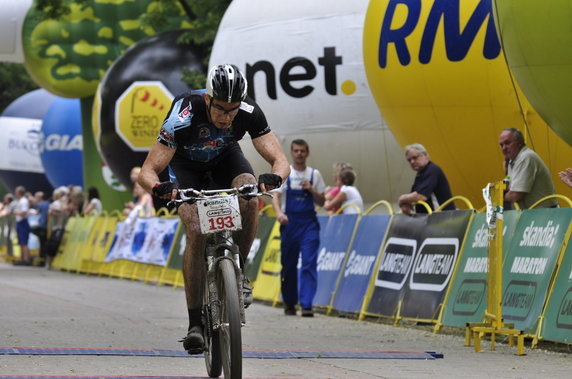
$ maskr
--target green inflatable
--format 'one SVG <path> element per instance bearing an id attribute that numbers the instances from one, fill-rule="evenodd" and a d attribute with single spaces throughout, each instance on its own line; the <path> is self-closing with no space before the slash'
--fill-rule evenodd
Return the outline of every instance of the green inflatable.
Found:
<path id="1" fill-rule="evenodd" d="M 529 101 L 551 128 L 565 141 L 572 146 L 572 108 L 570 104 L 570 93 L 572 86 L 572 17 L 572 0 L 552 0 L 548 1 L 530 0 L 493 0 L 494 15 L 507 61 L 519 84 Z"/>
<path id="2" fill-rule="evenodd" d="M 139 17 L 143 14 L 151 12 L 161 4 L 158 0 L 89 0 L 80 5 L 70 0 L 63 0 L 64 4 L 70 7 L 71 12 L 59 19 L 39 21 L 39 15 L 34 6 L 31 7 L 24 21 L 22 37 L 26 69 L 37 84 L 50 92 L 62 97 L 81 98 L 82 118 L 84 188 L 94 186 L 98 188 L 105 210 L 122 209 L 124 202 L 131 198 L 131 194 L 110 175 L 96 148 L 92 132 L 92 115 L 93 97 L 101 80 L 110 66 L 132 45 L 144 38 L 163 31 L 189 27 L 188 18 L 181 7 L 167 13 L 167 24 L 157 29 L 141 28 Z"/>

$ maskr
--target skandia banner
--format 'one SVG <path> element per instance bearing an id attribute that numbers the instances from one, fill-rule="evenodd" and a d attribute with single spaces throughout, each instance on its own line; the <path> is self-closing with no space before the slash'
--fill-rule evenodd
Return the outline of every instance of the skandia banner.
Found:
<path id="1" fill-rule="evenodd" d="M 341 214 L 330 217 L 321 237 L 317 265 L 318 278 L 317 289 L 313 304 L 316 306 L 329 306 L 332 300 L 332 296 L 336 288 L 338 278 L 346 258 L 346 256 L 355 228 L 359 215 L 357 214 Z"/>
<path id="2" fill-rule="evenodd" d="M 423 231 L 427 223 L 427 215 L 418 215 L 413 217 L 402 214 L 396 214 L 393 218 L 378 266 L 374 274 L 375 276 L 374 287 L 370 298 L 366 300 L 366 313 L 371 314 L 389 316 L 393 315 L 399 303 L 403 298 L 409 276 L 416 254 Z"/>
<path id="3" fill-rule="evenodd" d="M 458 260 L 461 247 L 473 210 L 457 210 L 453 211 L 437 212 L 429 215 L 427 224 L 422 234 L 422 238 L 419 242 L 417 253 L 413 262 L 403 300 L 401 316 L 409 318 L 422 319 L 432 319 L 436 317 L 436 312 L 443 300 Z"/>
<path id="4" fill-rule="evenodd" d="M 458 267 L 451 283 L 449 292 L 444 307 L 442 324 L 449 326 L 465 327 L 468 322 L 482 322 L 487 304 L 487 293 L 489 232 L 485 213 L 479 213 L 473 217 L 464 247 L 461 253 Z M 508 251 L 520 211 L 504 211 L 503 218 L 503 252 Z"/>
<path id="5" fill-rule="evenodd" d="M 383 214 L 363 215 L 358 224 L 354 239 L 350 248 L 350 252 L 343 269 L 340 280 L 335 292 L 332 307 L 338 311 L 351 312 L 356 313 L 360 311 L 374 267 L 377 258 L 381 249 L 381 246 L 385 237 L 388 225 L 391 219 L 390 215 Z"/>
<path id="6" fill-rule="evenodd" d="M 503 316 L 506 321 L 514 324 L 515 329 L 522 330 L 526 333 L 534 333 L 538 325 L 537 321 L 542 312 L 550 283 L 564 241 L 564 237 L 572 219 L 572 208 L 558 208 L 556 209 L 535 209 L 523 211 L 518 223 L 506 258 L 503 267 L 503 291 L 502 302 Z"/>
<path id="7" fill-rule="evenodd" d="M 542 339 L 559 342 L 572 343 L 572 239 L 569 238 L 568 243 L 549 298 L 544 315 L 540 335 Z"/>

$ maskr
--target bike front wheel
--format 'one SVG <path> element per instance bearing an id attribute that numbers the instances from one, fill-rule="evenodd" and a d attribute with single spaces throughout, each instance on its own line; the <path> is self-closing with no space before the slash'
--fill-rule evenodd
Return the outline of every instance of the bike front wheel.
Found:
<path id="1" fill-rule="evenodd" d="M 209 299 L 209 286 L 208 281 L 206 279 L 203 298 L 203 326 L 205 346 L 204 354 L 206 367 L 209 377 L 218 378 L 222 371 L 222 365 L 220 344 L 219 331 L 217 330 L 213 330 L 213 324 L 210 304 Z"/>
<path id="2" fill-rule="evenodd" d="M 217 286 L 220 302 L 220 324 L 218 332 L 222 363 L 225 378 L 242 378 L 242 357 L 241 324 L 239 296 L 237 282 L 237 278 L 234 263 L 228 259 L 223 259 L 219 262 L 217 281 Z"/>

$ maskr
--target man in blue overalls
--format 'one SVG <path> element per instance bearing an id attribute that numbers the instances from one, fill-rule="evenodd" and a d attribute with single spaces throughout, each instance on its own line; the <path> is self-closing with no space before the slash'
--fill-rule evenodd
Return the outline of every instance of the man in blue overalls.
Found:
<path id="1" fill-rule="evenodd" d="M 319 244 L 319 225 L 316 214 L 315 205 L 323 206 L 324 202 L 325 184 L 320 172 L 306 165 L 306 161 L 309 155 L 309 146 L 304 140 L 298 139 L 291 142 L 291 153 L 292 159 L 291 172 L 289 177 L 275 194 L 272 202 L 277 218 L 281 225 L 281 262 L 282 266 L 281 279 L 281 289 L 286 315 L 296 315 L 296 305 L 299 301 L 302 311 L 302 317 L 313 317 L 312 303 L 317 287 L 317 260 Z M 298 276 L 297 265 L 301 252 L 300 284 L 298 288 Z"/>

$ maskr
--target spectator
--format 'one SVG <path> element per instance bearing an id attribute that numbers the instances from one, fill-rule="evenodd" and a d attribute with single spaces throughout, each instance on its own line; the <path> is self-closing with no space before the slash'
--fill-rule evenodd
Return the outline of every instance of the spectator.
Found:
<path id="1" fill-rule="evenodd" d="M 406 158 L 413 170 L 417 172 L 412 188 L 410 193 L 401 195 L 398 199 L 398 205 L 404 214 L 411 214 L 413 210 L 413 204 L 420 201 L 427 202 L 432 210 L 436 209 L 443 203 L 452 197 L 450 187 L 447 179 L 440 167 L 431 161 L 426 149 L 423 145 L 416 143 L 405 147 L 405 152 Z M 415 213 L 427 213 L 426 207 L 416 204 Z M 454 210 L 455 206 L 452 201 L 443 210 Z"/>
<path id="2" fill-rule="evenodd" d="M 309 155 L 309 145 L 303 140 L 299 139 L 292 141 L 291 146 L 292 165 L 290 167 L 290 174 L 286 181 L 275 193 L 272 202 L 277 218 L 281 225 L 281 262 L 282 266 L 281 279 L 281 288 L 284 305 L 284 311 L 286 315 L 296 315 L 296 305 L 299 301 L 302 308 L 302 317 L 313 317 L 312 304 L 317 287 L 317 260 L 319 244 L 319 225 L 315 209 L 315 204 L 322 206 L 324 202 L 325 185 L 319 170 L 306 166 L 306 161 Z M 301 254 L 300 285 L 298 288 L 298 271 L 297 266 Z"/>
<path id="3" fill-rule="evenodd" d="M 53 200 L 50 204 L 48 212 L 50 219 L 48 240 L 46 244 L 46 268 L 51 270 L 51 264 L 58 250 L 62 235 L 68 218 L 67 207 L 68 202 L 67 198 L 69 191 L 68 187 L 62 186 L 57 188 L 53 192 Z"/>
<path id="4" fill-rule="evenodd" d="M 40 244 L 40 266 L 45 265 L 46 259 L 46 252 L 47 232 L 48 222 L 49 202 L 44 197 L 44 193 L 41 191 L 37 191 L 34 195 L 33 205 L 28 217 L 29 221 L 32 220 L 32 217 L 36 218 L 36 222 L 30 222 L 31 232 L 38 237 Z"/>
<path id="5" fill-rule="evenodd" d="M 99 193 L 97 188 L 92 186 L 88 190 L 88 197 L 86 201 L 84 201 L 82 212 L 84 216 L 94 216 L 96 217 L 101 215 L 103 210 L 101 201 L 99 198 Z"/>
<path id="6" fill-rule="evenodd" d="M 502 131 L 499 137 L 499 143 L 505 158 L 505 163 L 506 173 L 509 178 L 509 182 L 504 198 L 505 202 L 517 203 L 521 209 L 526 209 L 541 199 L 555 193 L 550 173 L 540 157 L 532 150 L 525 146 L 524 136 L 518 129 L 512 128 L 507 128 Z M 539 204 L 539 208 L 557 207 L 557 199 L 550 199 Z"/>
<path id="7" fill-rule="evenodd" d="M 328 187 L 326 189 L 325 197 L 325 201 L 331 201 L 338 194 L 341 187 L 337 182 L 339 175 L 340 171 L 345 168 L 352 168 L 351 164 L 344 162 L 339 162 L 334 164 L 333 169 L 333 175 L 334 186 Z M 337 211 L 339 207 L 337 208 L 332 208 L 329 212 L 328 210 L 328 215 L 332 215 Z"/>
<path id="8" fill-rule="evenodd" d="M 17 201 L 16 205 L 13 211 L 16 221 L 16 230 L 18 238 L 18 243 L 20 247 L 20 261 L 15 261 L 13 265 L 23 265 L 28 266 L 32 265 L 32 261 L 28 245 L 29 236 L 30 232 L 30 228 L 27 217 L 30 207 L 29 201 L 25 194 L 25 189 L 22 185 L 15 188 L 15 194 Z"/>
<path id="9" fill-rule="evenodd" d="M 570 187 L 572 187 L 572 168 L 568 168 L 564 170 L 558 173 L 562 181 Z"/>
<path id="10" fill-rule="evenodd" d="M 11 204 L 14 200 L 14 196 L 10 193 L 8 193 L 4 195 L 2 204 L 1 202 L 0 205 L 0 217 L 8 216 L 11 212 Z"/>
<path id="11" fill-rule="evenodd" d="M 352 168 L 344 168 L 339 172 L 336 184 L 340 189 L 337 195 L 333 199 L 325 201 L 324 209 L 328 211 L 338 210 L 341 207 L 343 207 L 348 204 L 355 204 L 362 213 L 363 209 L 363 200 L 359 191 L 354 185 L 357 176 Z M 358 212 L 354 207 L 349 206 L 343 209 L 343 214 L 353 214 Z"/>
<path id="12" fill-rule="evenodd" d="M 137 181 L 137 179 L 141 170 L 141 167 L 137 166 L 136 166 L 131 169 L 130 174 L 130 179 L 133 184 L 132 192 L 133 196 L 133 200 L 125 203 L 124 204 L 123 215 L 128 216 L 134 207 L 138 200 L 139 195 L 135 194 L 137 193 L 141 193 L 141 191 L 136 191 Z"/>
<path id="13" fill-rule="evenodd" d="M 84 197 L 83 190 L 81 186 L 73 185 L 69 185 L 69 193 L 67 207 L 67 212 L 70 217 L 79 216 L 81 213 L 84 201 Z"/>

